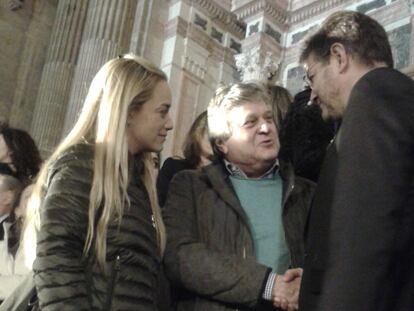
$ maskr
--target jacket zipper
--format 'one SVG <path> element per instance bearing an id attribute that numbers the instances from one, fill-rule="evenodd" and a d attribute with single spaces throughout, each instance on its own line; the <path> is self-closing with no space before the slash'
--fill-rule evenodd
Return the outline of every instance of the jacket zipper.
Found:
<path id="1" fill-rule="evenodd" d="M 243 250 L 243 259 L 246 259 L 246 248 L 244 245 Z M 234 310 L 237 311 L 239 311 L 239 309 Z"/>
<path id="2" fill-rule="evenodd" d="M 246 259 L 246 247 L 243 247 L 243 259 Z M 239 309 L 234 310 L 237 311 L 239 311 Z"/>
<path id="3" fill-rule="evenodd" d="M 108 289 L 108 298 L 106 306 L 108 306 L 108 310 L 111 310 L 112 308 L 112 304 L 114 293 L 114 291 L 118 275 L 118 274 L 120 270 L 120 255 L 117 255 L 115 261 L 114 265 L 114 269 L 110 282 Z"/>

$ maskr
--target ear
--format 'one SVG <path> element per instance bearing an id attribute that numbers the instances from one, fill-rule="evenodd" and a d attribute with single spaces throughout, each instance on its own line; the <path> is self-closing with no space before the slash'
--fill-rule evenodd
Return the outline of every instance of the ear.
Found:
<path id="1" fill-rule="evenodd" d="M 351 55 L 346 52 L 346 49 L 344 45 L 340 43 L 336 42 L 331 45 L 330 49 L 331 59 L 330 61 L 334 61 L 337 66 L 339 72 L 342 73 L 346 71 L 350 65 L 351 57 Z"/>
<path id="2" fill-rule="evenodd" d="M 228 153 L 228 148 L 226 143 L 222 138 L 221 140 L 220 138 L 215 140 L 215 144 L 220 151 L 225 155 Z"/>
<path id="3" fill-rule="evenodd" d="M 131 120 L 134 118 L 136 111 L 132 109 L 128 112 L 127 119 L 127 126 L 129 126 L 131 122 Z"/>

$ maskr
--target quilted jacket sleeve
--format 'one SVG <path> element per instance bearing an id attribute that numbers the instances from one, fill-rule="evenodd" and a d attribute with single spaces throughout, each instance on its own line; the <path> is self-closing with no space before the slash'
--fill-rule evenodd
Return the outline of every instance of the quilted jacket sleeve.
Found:
<path id="1" fill-rule="evenodd" d="M 246 306 L 255 306 L 260 299 L 270 269 L 258 263 L 251 257 L 245 258 L 241 255 L 232 253 L 231 249 L 226 252 L 222 252 L 207 245 L 199 235 L 206 223 L 204 219 L 197 219 L 196 208 L 211 208 L 216 203 L 212 200 L 210 206 L 198 206 L 198 196 L 203 190 L 199 182 L 195 182 L 190 172 L 184 172 L 176 175 L 171 184 L 164 213 L 164 218 L 167 230 L 167 245 L 164 259 L 169 277 L 177 284 L 198 295 L 222 302 L 238 304 Z"/>
<path id="2" fill-rule="evenodd" d="M 84 267 L 82 255 L 87 229 L 88 219 L 87 215 L 92 171 L 76 165 L 76 160 L 58 169 L 49 180 L 48 186 L 42 202 L 40 216 L 41 227 L 37 239 L 37 257 L 34 263 L 35 282 L 38 294 L 41 310 L 48 311 L 57 310 L 61 311 L 80 310 L 91 310 L 88 300 Z"/>

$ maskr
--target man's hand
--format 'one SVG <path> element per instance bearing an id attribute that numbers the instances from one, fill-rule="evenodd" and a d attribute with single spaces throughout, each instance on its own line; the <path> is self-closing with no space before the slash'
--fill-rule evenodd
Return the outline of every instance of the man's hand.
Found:
<path id="1" fill-rule="evenodd" d="M 300 286 L 302 275 L 303 269 L 299 268 L 287 270 L 284 275 L 277 275 L 273 287 L 272 293 L 272 297 L 273 305 L 282 309 L 290 311 L 298 310 L 298 300 L 299 296 Z"/>

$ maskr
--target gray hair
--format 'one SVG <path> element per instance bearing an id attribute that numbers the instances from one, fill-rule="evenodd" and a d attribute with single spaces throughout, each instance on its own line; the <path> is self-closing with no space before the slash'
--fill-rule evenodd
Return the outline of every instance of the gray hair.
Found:
<path id="1" fill-rule="evenodd" d="M 344 45 L 348 54 L 355 56 L 362 63 L 370 66 L 374 62 L 384 62 L 388 67 L 393 68 L 393 60 L 391 48 L 387 35 L 383 27 L 374 19 L 362 13 L 351 11 L 340 11 L 332 14 L 324 22 L 319 30 L 306 41 L 305 45 L 300 57 L 300 62 L 302 63 L 308 60 L 311 55 L 318 61 L 325 63 L 329 61 L 330 53 L 330 47 L 335 43 L 340 43 Z"/>

